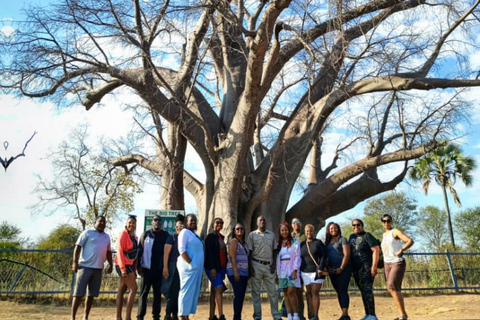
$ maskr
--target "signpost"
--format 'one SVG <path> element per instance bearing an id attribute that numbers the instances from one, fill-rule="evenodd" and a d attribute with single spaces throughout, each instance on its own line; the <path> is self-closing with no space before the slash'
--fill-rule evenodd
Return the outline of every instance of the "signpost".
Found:
<path id="1" fill-rule="evenodd" d="M 144 227 L 144 231 L 145 231 L 151 228 L 153 218 L 156 214 L 162 218 L 162 228 L 171 234 L 175 234 L 175 221 L 178 214 L 185 214 L 183 210 L 167 210 L 145 209 Z"/>

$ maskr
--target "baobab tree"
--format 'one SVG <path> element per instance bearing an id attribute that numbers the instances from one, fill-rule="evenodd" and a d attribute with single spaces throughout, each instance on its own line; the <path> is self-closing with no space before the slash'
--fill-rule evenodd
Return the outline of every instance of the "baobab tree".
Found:
<path id="1" fill-rule="evenodd" d="M 460 61 L 474 47 L 469 30 L 478 29 L 477 4 L 464 1 L 428 3 L 424 0 L 312 1 L 273 0 L 269 1 L 217 0 L 195 1 L 58 0 L 53 6 L 28 10 L 24 23 L 12 37 L 12 59 L 7 70 L 12 76 L 6 86 L 23 95 L 34 98 L 54 99 L 63 104 L 80 100 L 88 110 L 111 94 L 136 94 L 150 111 L 158 129 L 162 121 L 170 126 L 167 144 L 157 130 L 158 153 L 154 155 L 129 154 L 112 161 L 118 165 L 138 164 L 162 175 L 164 187 L 175 194 L 184 188 L 195 196 L 204 233 L 215 216 L 222 216 L 227 231 L 239 220 L 249 227 L 260 212 L 268 218 L 270 228 L 282 220 L 297 216 L 305 222 L 322 225 L 326 219 L 353 207 L 363 200 L 396 187 L 405 178 L 409 162 L 436 148 L 438 139 L 446 139 L 454 135 L 453 126 L 467 114 L 468 104 L 462 98 L 462 89 L 480 84 L 464 63 L 441 73 L 442 65 Z M 185 151 L 188 145 L 194 149 L 204 168 L 205 180 L 193 176 L 186 168 Z M 306 170 L 310 170 L 303 195 L 289 206 L 294 187 Z"/>

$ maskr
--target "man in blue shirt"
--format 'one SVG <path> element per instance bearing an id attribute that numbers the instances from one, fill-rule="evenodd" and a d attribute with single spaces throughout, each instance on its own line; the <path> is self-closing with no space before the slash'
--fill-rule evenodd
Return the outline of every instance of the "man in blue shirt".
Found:
<path id="1" fill-rule="evenodd" d="M 110 236 L 104 232 L 106 221 L 105 216 L 99 216 L 96 221 L 93 229 L 83 231 L 80 235 L 75 245 L 73 257 L 72 269 L 76 274 L 76 282 L 73 297 L 71 315 L 71 319 L 75 320 L 76 314 L 79 306 L 88 289 L 88 294 L 85 305 L 85 310 L 84 319 L 88 319 L 89 314 L 93 303 L 94 297 L 98 297 L 101 284 L 102 273 L 105 261 L 108 261 L 109 265 L 107 272 L 111 274 L 113 265 Z"/>

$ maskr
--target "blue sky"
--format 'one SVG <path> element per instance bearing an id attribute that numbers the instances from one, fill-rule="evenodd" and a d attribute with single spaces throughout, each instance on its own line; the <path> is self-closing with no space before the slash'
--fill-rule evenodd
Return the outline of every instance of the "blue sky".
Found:
<path id="1" fill-rule="evenodd" d="M 50 164 L 45 155 L 53 149 L 68 135 L 70 127 L 80 123 L 89 122 L 93 135 L 102 135 L 114 138 L 122 134 L 131 126 L 132 114 L 122 111 L 116 106 L 107 104 L 101 108 L 95 107 L 87 112 L 81 105 L 65 110 L 57 110 L 53 104 L 27 99 L 20 99 L 0 93 L 0 144 L 7 140 L 9 144 L 7 151 L 0 145 L 0 156 L 3 158 L 18 154 L 23 148 L 25 143 L 34 131 L 38 132 L 27 148 L 25 157 L 18 158 L 9 168 L 7 172 L 0 172 L 0 218 L 18 226 L 23 232 L 22 236 L 37 240 L 39 236 L 44 236 L 54 227 L 63 222 L 76 223 L 66 215 L 58 213 L 54 216 L 32 216 L 27 207 L 36 202 L 36 197 L 32 192 L 35 185 L 35 173 L 49 176 Z M 460 141 L 465 152 L 476 159 L 480 164 L 480 107 L 476 102 L 470 126 L 464 129 L 469 133 Z M 12 20 L 21 19 L 20 10 L 27 3 L 49 4 L 44 0 L 37 0 L 8 2 L 1 0 L 3 5 L 0 14 L 0 30 L 7 32 Z M 417 199 L 420 206 L 433 205 L 443 207 L 441 191 L 436 185 L 432 185 L 427 198 L 418 184 L 415 188 L 403 182 L 400 189 Z M 136 209 L 134 213 L 142 217 L 145 210 L 157 208 L 159 195 L 158 188 L 154 186 L 146 186 L 143 193 L 136 197 L 135 202 Z M 467 189 L 459 182 L 456 186 L 462 200 L 463 209 L 480 205 L 480 200 L 477 194 L 480 183 L 480 169 L 476 169 L 474 187 Z M 361 215 L 364 203 L 340 216 L 344 217 L 357 217 Z M 480 53 L 471 57 L 472 66 L 478 69 L 480 65 Z M 186 200 L 188 212 L 196 210 L 193 199 L 190 195 Z M 472 89 L 468 95 L 472 98 L 480 96 L 480 89 Z M 460 210 L 451 202 L 451 208 L 454 213 Z M 114 124 L 105 128 L 105 119 Z M 294 191 L 293 199 L 299 197 L 298 191 Z M 339 221 L 339 216 L 330 220 Z M 144 228 L 140 222 L 139 230 Z"/>

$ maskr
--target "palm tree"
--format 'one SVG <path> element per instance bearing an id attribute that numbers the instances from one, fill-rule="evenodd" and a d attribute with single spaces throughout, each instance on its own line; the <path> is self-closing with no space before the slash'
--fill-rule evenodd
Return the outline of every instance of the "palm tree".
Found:
<path id="1" fill-rule="evenodd" d="M 447 195 L 447 187 L 458 207 L 461 205 L 460 199 L 457 192 L 453 187 L 458 176 L 468 188 L 472 184 L 473 178 L 471 174 L 476 167 L 476 163 L 474 159 L 469 157 L 463 153 L 459 145 L 452 143 L 445 143 L 436 149 L 417 161 L 410 173 L 410 178 L 415 181 L 423 181 L 423 190 L 427 196 L 428 190 L 432 178 L 441 186 L 443 193 L 448 221 L 448 228 L 452 245 L 455 250 L 455 244 L 452 226 L 452 222 Z"/>

